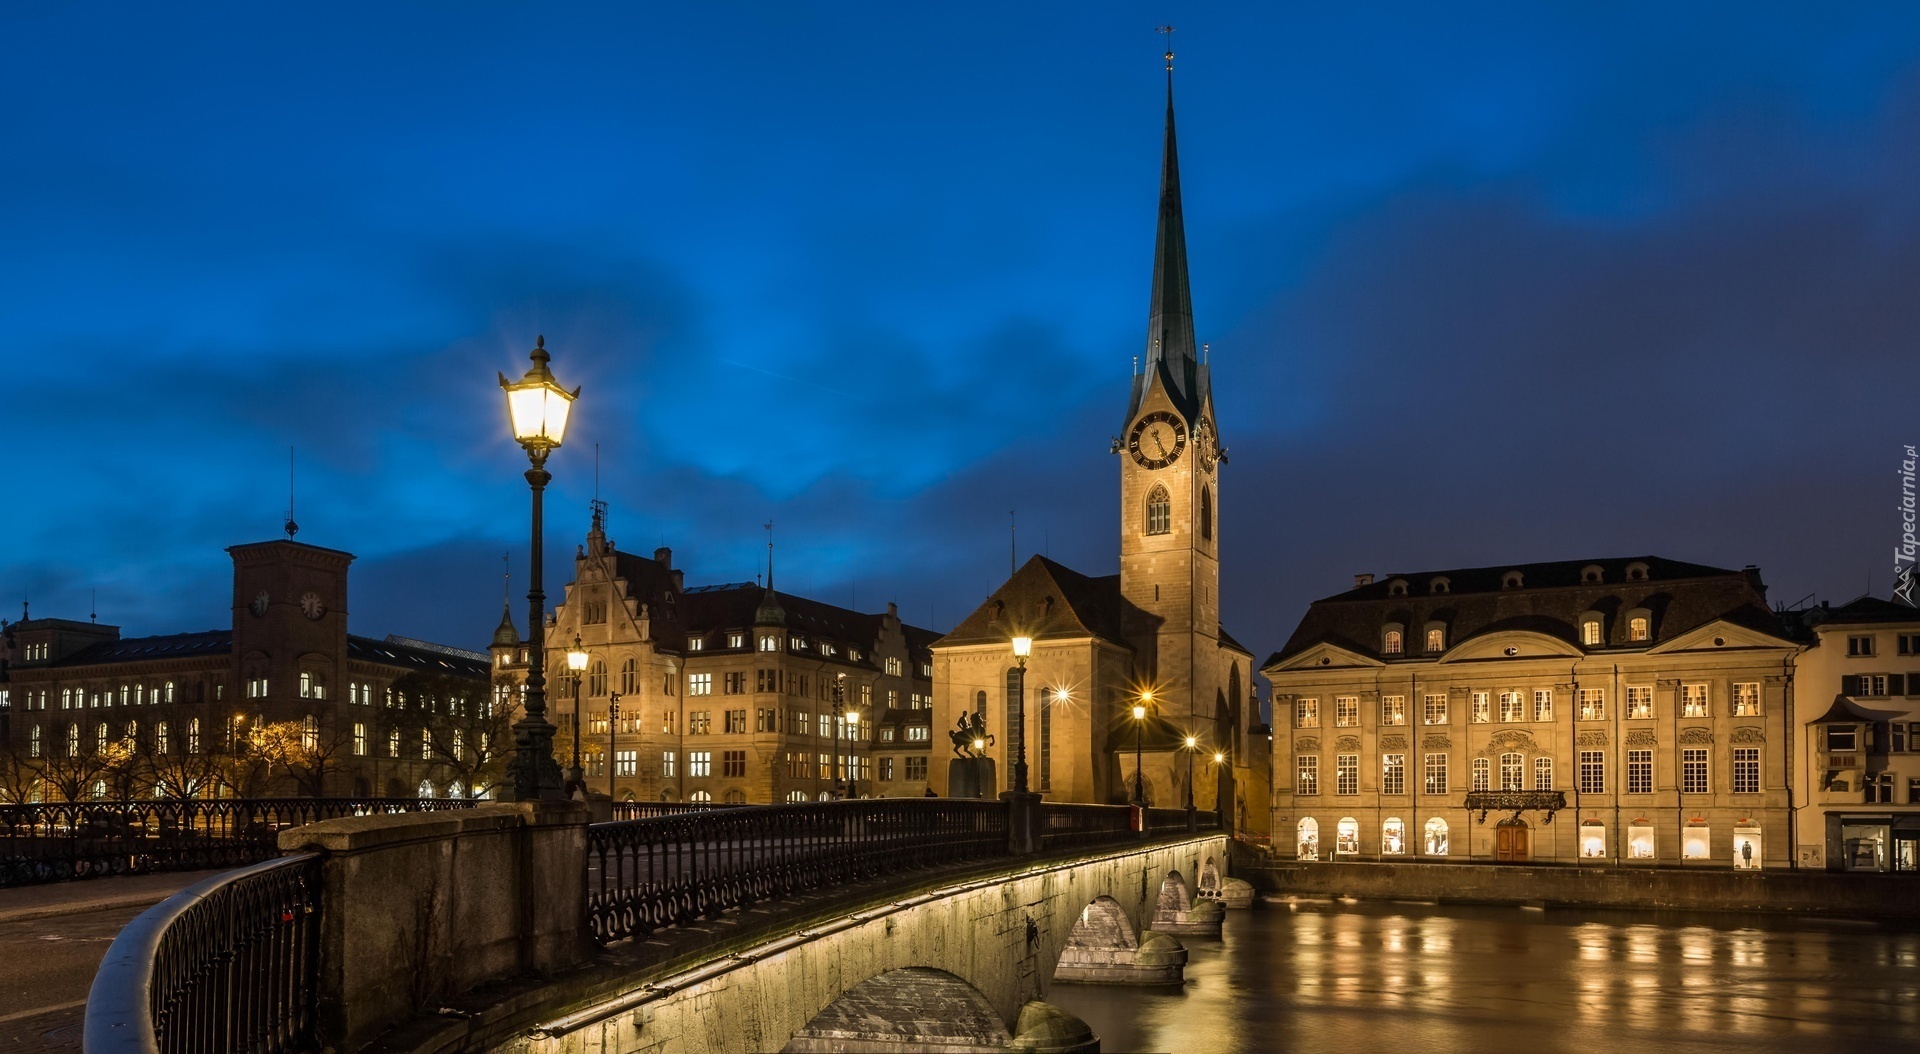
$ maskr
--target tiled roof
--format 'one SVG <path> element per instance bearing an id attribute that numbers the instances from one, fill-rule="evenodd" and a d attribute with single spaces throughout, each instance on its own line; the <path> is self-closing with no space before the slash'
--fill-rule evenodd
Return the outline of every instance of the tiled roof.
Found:
<path id="1" fill-rule="evenodd" d="M 460 654 L 458 649 L 431 649 L 419 645 L 348 635 L 348 658 L 356 660 L 391 666 L 397 666 L 424 673 L 479 678 L 487 678 L 490 674 L 487 657 L 476 653 Z"/>
<path id="2" fill-rule="evenodd" d="M 864 613 L 776 590 L 775 595 L 784 614 L 785 629 L 814 641 L 824 640 L 856 647 L 870 653 L 876 644 L 885 615 Z M 709 637 L 728 629 L 744 630 L 752 627 L 766 590 L 757 584 L 741 583 L 690 588 L 679 596 L 679 623 L 689 636 Z M 930 657 L 929 645 L 938 635 L 932 631 L 901 623 L 914 662 Z"/>
<path id="3" fill-rule="evenodd" d="M 60 667 L 95 665 L 223 654 L 231 654 L 233 637 L 231 630 L 212 630 L 207 631 L 101 641 L 64 658 L 45 665 Z"/>
<path id="4" fill-rule="evenodd" d="M 1283 648 L 1262 664 L 1268 666 L 1324 642 L 1384 661 L 1431 659 L 1418 649 L 1426 622 L 1444 622 L 1449 648 L 1483 633 L 1514 629 L 1531 630 L 1578 645 L 1580 616 L 1591 610 L 1607 615 L 1607 647 L 1648 647 L 1720 618 L 1778 637 L 1782 632 L 1778 617 L 1768 610 L 1757 568 L 1738 571 L 1649 556 L 1456 569 L 1392 575 L 1313 603 Z M 1625 612 L 1645 608 L 1651 620 L 1649 641 L 1628 642 Z M 1406 651 L 1396 656 L 1380 653 L 1382 629 L 1392 622 L 1405 626 Z M 1633 564 L 1645 565 L 1646 578 L 1628 581 L 1626 571 Z M 1520 586 L 1502 587 L 1509 571 L 1520 573 Z M 1599 581 L 1583 581 L 1583 571 L 1598 566 Z M 1435 589 L 1435 579 L 1446 579 L 1445 591 Z M 1394 592 L 1404 582 L 1404 594 Z"/>
<path id="5" fill-rule="evenodd" d="M 1810 724 L 1881 722 L 1906 719 L 1909 715 L 1904 712 L 1875 711 L 1860 706 L 1852 702 L 1845 694 L 1836 696 L 1829 708 L 1822 715 L 1806 722 Z"/>
<path id="6" fill-rule="evenodd" d="M 1822 624 L 1841 624 L 1852 625 L 1920 623 L 1920 609 L 1870 596 L 1863 596 L 1840 607 L 1820 610 L 1818 620 Z"/>
<path id="7" fill-rule="evenodd" d="M 1092 578 L 1036 554 L 939 642 L 942 646 L 967 645 L 1008 641 L 1018 629 L 1038 639 L 1094 636 L 1126 647 L 1123 625 L 1127 605 L 1120 592 L 1118 574 Z"/>

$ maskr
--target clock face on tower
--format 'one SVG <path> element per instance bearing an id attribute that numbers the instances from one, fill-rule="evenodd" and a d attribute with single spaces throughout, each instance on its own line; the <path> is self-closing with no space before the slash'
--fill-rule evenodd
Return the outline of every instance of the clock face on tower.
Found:
<path id="1" fill-rule="evenodd" d="M 1196 425 L 1193 434 L 1193 439 L 1200 465 L 1207 472 L 1211 473 L 1218 461 L 1218 448 L 1212 425 L 1209 419 L 1202 417 Z"/>
<path id="2" fill-rule="evenodd" d="M 263 617 L 267 612 L 270 598 L 268 593 L 263 590 L 256 594 L 249 605 L 250 612 L 256 617 Z"/>
<path id="3" fill-rule="evenodd" d="M 1169 466 L 1179 458 L 1187 443 L 1187 432 L 1184 422 L 1168 411 L 1156 411 L 1140 418 L 1131 431 L 1128 442 L 1128 450 L 1136 462 L 1143 467 L 1156 470 Z"/>
<path id="4" fill-rule="evenodd" d="M 301 597 L 300 604 L 303 614 L 310 619 L 316 620 L 322 617 L 326 612 L 325 605 L 317 593 L 309 591 Z"/>

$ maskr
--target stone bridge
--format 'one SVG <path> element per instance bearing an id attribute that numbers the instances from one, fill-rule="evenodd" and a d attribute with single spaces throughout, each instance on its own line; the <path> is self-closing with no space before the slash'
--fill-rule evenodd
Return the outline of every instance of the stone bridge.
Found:
<path id="1" fill-rule="evenodd" d="M 181 1036 L 229 1035 L 224 1051 L 320 1050 L 390 1054 L 625 1054 L 629 1052 L 999 1050 L 1074 1051 L 1099 1049 L 1087 1026 L 1044 1001 L 1053 983 L 1181 984 L 1187 952 L 1180 942 L 1219 937 L 1228 843 L 1212 813 L 1044 803 L 1027 794 L 1002 800 L 900 799 L 676 811 L 596 824 L 586 802 L 502 802 L 449 813 L 341 818 L 281 832 L 282 858 L 219 876 L 157 906 L 121 933 L 97 976 L 87 1012 L 86 1054 L 146 1054 L 179 1047 Z"/>
<path id="2" fill-rule="evenodd" d="M 1227 838 L 1217 834 L 1016 865 L 998 873 L 931 888 L 663 976 L 634 975 L 623 989 L 545 1021 L 498 1048 L 516 1054 L 618 1054 L 743 1051 L 1098 1050 L 1083 1024 L 1043 1002 L 1060 966 L 1081 966 L 1083 981 L 1178 985 L 1186 952 L 1167 935 L 1138 942 L 1143 927 L 1218 936 L 1221 915 L 1217 905 L 1195 898 L 1189 877 L 1225 860 Z"/>

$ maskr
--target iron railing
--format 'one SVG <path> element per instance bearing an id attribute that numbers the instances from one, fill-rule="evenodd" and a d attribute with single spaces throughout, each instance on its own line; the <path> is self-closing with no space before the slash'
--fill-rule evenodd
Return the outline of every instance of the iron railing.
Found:
<path id="1" fill-rule="evenodd" d="M 745 805 L 705 802 L 664 802 L 621 801 L 612 803 L 613 820 L 626 820 L 643 819 L 720 809 L 741 808 Z"/>
<path id="2" fill-rule="evenodd" d="M 315 993 L 318 981 L 321 856 L 302 853 L 261 863 L 200 882 L 143 913 L 125 927 L 110 947 L 89 993 L 82 1041 L 84 1054 L 293 1054 L 315 1048 Z"/>
<path id="3" fill-rule="evenodd" d="M 812 889 L 908 870 L 1002 856 L 1008 852 L 1007 807 L 998 801 L 935 799 L 878 799 L 755 807 L 591 825 L 588 835 L 588 913 L 593 934 L 601 943 L 649 934 L 654 930 Z"/>
<path id="4" fill-rule="evenodd" d="M 1063 804 L 1047 803 L 1042 806 L 1041 840 L 1043 849 L 1048 851 L 1117 842 L 1137 835 L 1133 828 L 1133 807 L 1123 805 Z"/>
<path id="5" fill-rule="evenodd" d="M 1511 812 L 1516 820 L 1525 811 L 1533 810 L 1541 812 L 1546 823 L 1551 823 L 1554 813 L 1567 808 L 1564 792 L 1558 791 L 1499 790 L 1469 792 L 1464 799 L 1467 812 L 1478 814 L 1478 822 L 1484 823 L 1489 812 Z"/>
<path id="6" fill-rule="evenodd" d="M 270 799 L 203 799 L 0 805 L 0 888 L 79 878 L 154 872 L 239 867 L 276 856 L 278 832 L 282 828 L 347 816 L 468 807 L 476 803 L 466 799 L 322 798 L 278 798 Z"/>

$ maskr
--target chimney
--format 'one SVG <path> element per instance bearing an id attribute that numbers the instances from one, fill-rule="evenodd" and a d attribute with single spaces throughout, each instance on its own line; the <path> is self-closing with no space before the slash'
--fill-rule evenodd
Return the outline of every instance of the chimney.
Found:
<path id="1" fill-rule="evenodd" d="M 672 549 L 663 546 L 656 549 L 654 555 L 654 560 L 664 568 L 671 568 Z"/>
<path id="2" fill-rule="evenodd" d="M 898 612 L 897 603 L 890 601 L 887 605 L 887 613 L 888 617 L 897 620 L 898 618 Z"/>
<path id="3" fill-rule="evenodd" d="M 1354 574 L 1354 582 L 1355 588 L 1367 586 L 1373 583 L 1374 579 L 1374 575 L 1369 573 Z"/>

